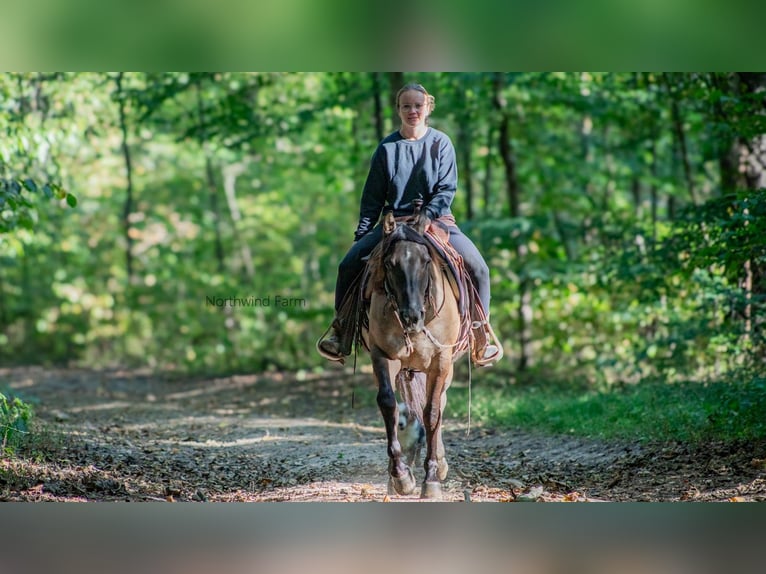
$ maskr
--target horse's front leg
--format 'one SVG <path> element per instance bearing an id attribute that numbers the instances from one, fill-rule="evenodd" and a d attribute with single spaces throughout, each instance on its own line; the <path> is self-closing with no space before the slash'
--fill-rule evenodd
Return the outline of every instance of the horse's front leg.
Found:
<path id="1" fill-rule="evenodd" d="M 428 374 L 426 403 L 424 411 L 424 422 L 426 433 L 426 443 L 427 451 L 424 463 L 425 472 L 426 476 L 421 491 L 421 498 L 434 499 L 440 499 L 442 495 L 441 481 L 446 477 L 448 468 L 442 438 L 442 416 L 446 400 L 446 391 L 452 378 L 453 368 L 451 361 L 440 361 L 438 367 L 435 364 Z"/>
<path id="2" fill-rule="evenodd" d="M 393 381 L 400 367 L 400 362 L 389 360 L 377 347 L 373 347 L 370 354 L 374 373 L 378 383 L 377 402 L 384 421 L 387 438 L 387 448 L 389 459 L 389 494 L 392 486 L 394 491 L 401 495 L 411 494 L 416 489 L 416 483 L 411 469 L 407 466 L 397 434 L 398 422 L 398 409 L 393 385 Z"/>
<path id="3" fill-rule="evenodd" d="M 440 481 L 444 481 L 447 476 L 449 467 L 447 462 L 445 449 L 443 444 L 442 425 L 440 424 L 437 436 L 437 476 Z M 446 406 L 447 398 L 447 388 L 450 382 L 449 379 L 442 392 L 440 406 L 440 411 L 443 415 Z"/>

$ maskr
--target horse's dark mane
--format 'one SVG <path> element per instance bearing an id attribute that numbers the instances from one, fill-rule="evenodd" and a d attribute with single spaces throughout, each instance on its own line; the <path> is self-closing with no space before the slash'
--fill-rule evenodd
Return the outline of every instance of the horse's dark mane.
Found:
<path id="1" fill-rule="evenodd" d="M 385 248 L 388 249 L 394 244 L 400 241 L 410 241 L 419 244 L 424 245 L 428 247 L 430 245 L 424 236 L 408 225 L 398 225 L 391 234 L 384 238 Z"/>

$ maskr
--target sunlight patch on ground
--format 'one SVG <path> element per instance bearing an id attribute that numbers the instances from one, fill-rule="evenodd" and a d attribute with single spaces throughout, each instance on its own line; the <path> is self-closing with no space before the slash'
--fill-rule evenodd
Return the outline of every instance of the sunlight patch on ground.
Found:
<path id="1" fill-rule="evenodd" d="M 134 405 L 134 402 L 122 401 L 113 401 L 98 404 L 86 405 L 78 407 L 72 407 L 66 410 L 72 413 L 91 411 L 98 411 L 116 409 L 125 409 Z"/>
<path id="2" fill-rule="evenodd" d="M 240 447 L 267 442 L 295 442 L 302 443 L 311 440 L 315 440 L 319 437 L 310 435 L 302 435 L 293 437 L 282 435 L 276 435 L 266 434 L 258 437 L 244 437 L 227 441 L 216 440 L 196 441 L 191 440 L 163 439 L 155 441 L 155 444 L 175 446 L 181 445 L 189 447 L 223 448 Z"/>
<path id="3" fill-rule="evenodd" d="M 221 429 L 232 427 L 239 429 L 271 429 L 290 430 L 311 428 L 324 429 L 351 429 L 357 432 L 376 433 L 376 434 L 384 432 L 382 426 L 372 426 L 349 422 L 345 423 L 325 421 L 318 419 L 274 418 L 238 416 L 233 418 L 221 418 L 220 416 L 205 415 L 201 416 L 187 416 L 148 423 L 123 424 L 119 427 L 125 431 L 139 431 L 147 429 L 168 428 L 194 428 L 195 425 Z M 70 409 L 73 413 L 75 409 Z"/>

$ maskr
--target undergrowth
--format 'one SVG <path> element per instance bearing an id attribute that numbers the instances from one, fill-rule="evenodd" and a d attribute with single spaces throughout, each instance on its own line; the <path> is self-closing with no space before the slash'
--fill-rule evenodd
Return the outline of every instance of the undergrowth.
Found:
<path id="1" fill-rule="evenodd" d="M 548 383 L 502 384 L 474 377 L 471 401 L 471 420 L 489 427 L 522 428 L 550 433 L 609 439 L 625 439 L 641 441 L 674 440 L 695 443 L 712 440 L 732 441 L 766 438 L 766 377 L 756 377 L 743 380 L 707 382 L 684 381 L 670 384 L 658 381 L 645 381 L 637 384 L 599 389 L 588 388 L 575 384 Z M 467 418 L 468 387 L 455 383 L 449 392 L 446 418 Z"/>
<path id="2" fill-rule="evenodd" d="M 29 425 L 32 418 L 32 406 L 18 397 L 12 397 L 8 394 L 0 392 L 0 453 L 5 456 L 9 456 L 14 454 L 24 439 L 29 433 Z"/>

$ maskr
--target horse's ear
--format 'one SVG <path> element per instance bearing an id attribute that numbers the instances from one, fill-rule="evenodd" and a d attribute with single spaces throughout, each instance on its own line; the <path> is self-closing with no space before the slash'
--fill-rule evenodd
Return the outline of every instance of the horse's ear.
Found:
<path id="1" fill-rule="evenodd" d="M 389 235 L 395 230 L 396 226 L 396 222 L 393 213 L 389 211 L 385 215 L 383 223 L 383 227 L 384 235 Z"/>

